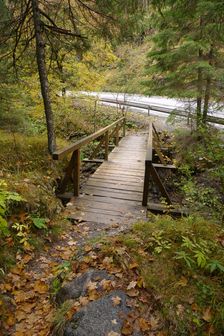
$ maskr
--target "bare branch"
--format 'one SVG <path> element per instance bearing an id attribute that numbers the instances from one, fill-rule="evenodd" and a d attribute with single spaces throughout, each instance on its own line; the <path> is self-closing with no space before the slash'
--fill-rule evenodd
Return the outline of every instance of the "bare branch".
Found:
<path id="1" fill-rule="evenodd" d="M 88 37 L 85 37 L 80 34 L 74 33 L 69 30 L 62 28 L 61 28 L 57 26 L 52 26 L 48 25 L 43 22 L 42 21 L 43 26 L 50 30 L 55 32 L 59 34 L 71 36 L 81 38 L 81 39 L 85 39 Z"/>

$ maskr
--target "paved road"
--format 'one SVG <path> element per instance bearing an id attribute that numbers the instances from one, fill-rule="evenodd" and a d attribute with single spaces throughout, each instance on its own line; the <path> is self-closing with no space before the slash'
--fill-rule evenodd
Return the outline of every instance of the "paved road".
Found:
<path id="1" fill-rule="evenodd" d="M 132 94 L 117 93 L 107 92 L 88 92 L 82 91 L 81 94 L 85 94 L 89 96 L 97 97 L 100 99 L 111 99 L 120 100 L 128 102 L 134 102 L 152 105 L 157 105 L 155 106 L 170 109 L 170 111 L 177 109 L 180 110 L 184 110 L 189 109 L 189 105 L 193 111 L 194 105 L 192 102 L 171 98 L 162 97 L 158 96 L 150 96 L 152 97 L 142 95 Z M 150 114 L 156 116 L 164 118 L 162 119 L 167 119 L 168 115 L 158 111 L 150 110 Z M 224 118 L 224 111 L 223 110 L 219 111 L 211 112 L 209 114 L 216 117 Z M 130 108 L 130 110 L 143 113 L 147 113 L 147 111 L 143 109 L 137 108 Z M 214 124 L 219 128 L 224 129 L 224 125 L 220 125 Z M 74 95 L 71 91 L 66 93 L 70 95 Z M 106 103 L 110 106 L 112 104 Z"/>

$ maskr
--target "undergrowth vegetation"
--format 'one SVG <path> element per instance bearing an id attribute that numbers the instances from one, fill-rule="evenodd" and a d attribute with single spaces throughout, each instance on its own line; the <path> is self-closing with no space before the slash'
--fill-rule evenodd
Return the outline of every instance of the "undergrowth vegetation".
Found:
<path id="1" fill-rule="evenodd" d="M 184 195 L 186 204 L 187 204 L 191 211 L 198 211 L 209 217 L 213 216 L 223 221 L 224 210 L 223 206 L 224 202 L 224 164 L 223 160 L 224 154 L 224 145 L 222 132 L 221 132 L 214 128 L 208 128 L 196 133 L 177 134 L 175 139 L 176 147 L 176 163 L 181 174 L 181 181 L 179 185 Z"/>
<path id="2" fill-rule="evenodd" d="M 148 222 L 138 222 L 129 233 L 108 240 L 106 239 L 101 241 L 103 253 L 112 257 L 119 262 L 116 256 L 118 249 L 123 248 L 123 255 L 131 256 L 132 262 L 137 268 L 137 272 L 143 281 L 139 286 L 145 288 L 153 294 L 156 304 L 151 302 L 154 308 L 153 314 L 159 316 L 161 328 L 165 335 L 223 335 L 224 331 L 224 301 L 223 290 L 224 268 L 224 228 L 216 223 L 194 215 L 188 217 L 175 220 L 167 215 L 162 216 L 151 216 Z M 125 264 L 125 260 L 121 261 Z"/>

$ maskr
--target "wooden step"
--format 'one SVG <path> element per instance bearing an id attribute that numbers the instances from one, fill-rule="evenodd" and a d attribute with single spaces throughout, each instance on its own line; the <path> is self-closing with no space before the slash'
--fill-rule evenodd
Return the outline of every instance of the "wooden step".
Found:
<path id="1" fill-rule="evenodd" d="M 177 169 L 175 165 L 171 165 L 167 164 L 167 165 L 155 163 L 153 163 L 153 165 L 155 168 L 159 168 L 172 169 Z"/>
<path id="2" fill-rule="evenodd" d="M 176 216 L 188 216 L 189 214 L 189 213 L 188 209 L 181 207 L 178 205 L 166 205 L 159 203 L 148 203 L 147 208 L 150 211 L 156 214 L 168 214 Z"/>

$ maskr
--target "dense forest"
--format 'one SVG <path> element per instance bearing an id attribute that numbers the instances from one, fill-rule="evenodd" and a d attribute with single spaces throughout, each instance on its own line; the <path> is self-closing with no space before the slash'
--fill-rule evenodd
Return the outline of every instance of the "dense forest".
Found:
<path id="1" fill-rule="evenodd" d="M 183 335 L 224 335 L 224 330 L 224 160 L 223 113 L 224 65 L 224 3 L 220 0 L 64 0 L 0 0 L 0 246 L 0 335 L 43 335 L 117 336 L 122 335 L 178 336 Z M 149 125 L 153 125 L 157 141 L 152 143 L 158 166 L 168 166 L 155 179 L 160 185 L 159 192 L 153 182 L 148 190 L 149 197 L 147 206 L 138 213 L 125 210 L 125 225 L 118 221 L 107 223 L 107 216 L 112 215 L 112 201 L 103 211 L 105 222 L 84 221 L 85 213 L 76 206 L 77 220 L 69 218 L 67 209 L 72 205 L 73 198 L 61 195 L 60 186 L 70 178 L 65 194 L 70 194 L 75 183 L 80 178 L 81 191 L 104 159 L 108 160 L 109 150 L 115 147 L 111 154 L 116 158 L 120 138 L 117 119 L 125 123 L 127 138 L 148 136 Z M 172 99 L 185 106 L 180 115 L 175 107 L 166 114 L 152 114 L 123 106 L 103 104 L 98 100 L 102 92 L 121 94 L 137 99 Z M 110 190 L 126 186 L 128 198 L 134 185 L 142 198 L 141 184 L 145 177 L 127 171 L 134 157 L 135 144 L 125 154 L 127 183 L 119 175 Z M 164 180 L 166 191 L 171 195 L 172 203 L 164 199 L 160 180 Z M 150 211 L 150 204 L 154 201 L 163 210 L 156 214 Z M 116 211 L 125 206 L 127 199 L 118 202 Z M 87 139 L 80 152 L 77 143 Z M 64 147 L 69 155 L 60 154 Z M 141 171 L 146 172 L 144 159 Z M 116 126 L 114 131 L 108 128 L 111 124 Z M 72 147 L 77 148 L 73 153 L 67 149 Z M 102 169 L 105 176 L 110 175 Z M 61 155 L 60 160 L 53 160 Z"/>

